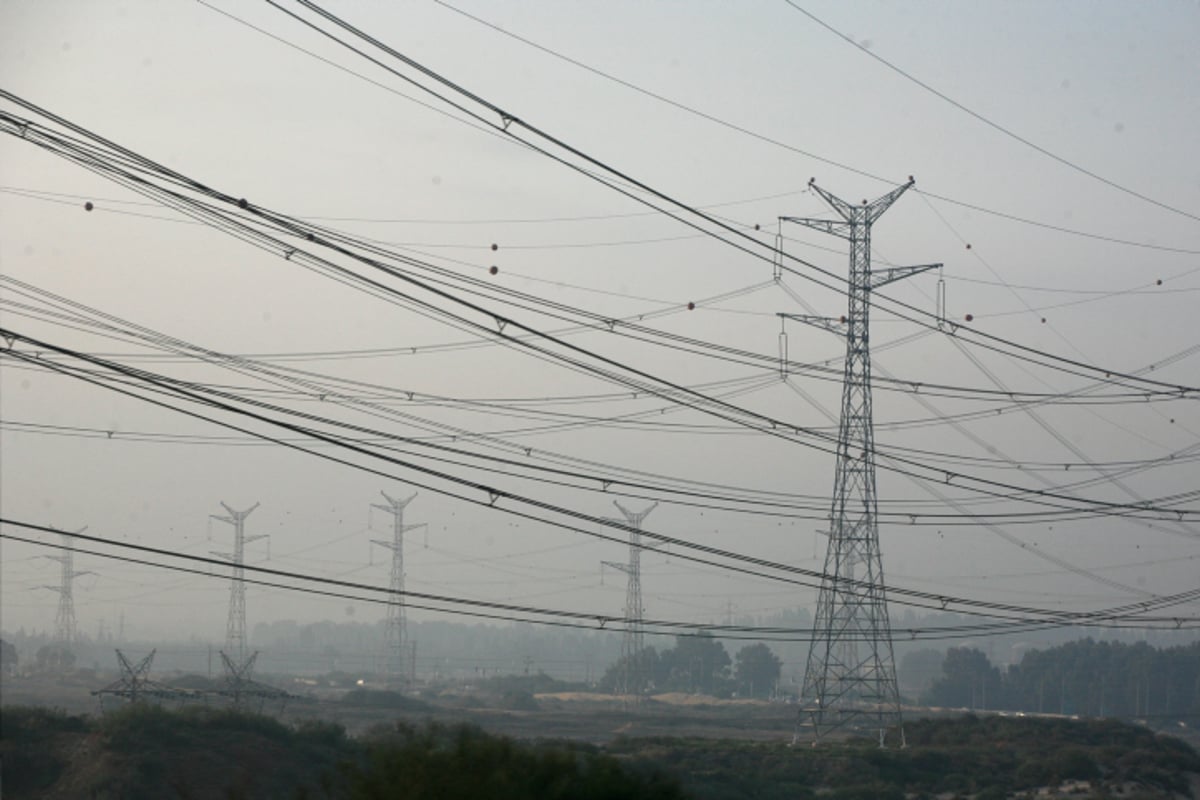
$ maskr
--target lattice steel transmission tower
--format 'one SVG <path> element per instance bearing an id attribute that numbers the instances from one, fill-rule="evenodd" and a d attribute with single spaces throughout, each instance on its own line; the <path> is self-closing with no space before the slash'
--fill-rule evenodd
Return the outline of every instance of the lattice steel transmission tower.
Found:
<path id="1" fill-rule="evenodd" d="M 160 701 L 168 699 L 177 700 L 188 697 L 188 691 L 175 689 L 149 679 L 149 672 L 156 653 L 155 649 L 138 662 L 132 662 L 120 649 L 116 649 L 120 672 L 118 680 L 99 690 L 90 692 L 93 696 L 97 696 L 101 704 L 101 710 L 105 710 L 103 704 L 106 697 L 117 697 L 132 703 L 136 703 L 148 700 Z"/>
<path id="2" fill-rule="evenodd" d="M 632 697 L 634 702 L 638 702 L 648 687 L 648 678 L 644 655 L 643 605 L 640 572 L 640 557 L 643 549 L 657 547 L 657 542 L 642 542 L 641 523 L 658 506 L 657 502 L 637 513 L 628 510 L 617 501 L 613 504 L 620 510 L 629 528 L 629 560 L 627 564 L 617 562 L 603 561 L 601 569 L 606 566 L 619 570 L 627 575 L 627 588 L 624 615 L 625 630 L 622 640 L 620 668 L 618 675 L 617 693 L 625 697 Z"/>
<path id="3" fill-rule="evenodd" d="M 78 636 L 77 625 L 73 599 L 73 582 L 76 577 L 92 573 L 87 570 L 74 570 L 74 553 L 72 543 L 73 534 L 60 533 L 63 543 L 62 554 L 45 556 L 61 564 L 59 586 L 47 585 L 43 587 L 59 593 L 59 600 L 56 614 L 55 643 L 69 650 L 75 645 Z M 76 531 L 76 535 L 87 530 L 86 526 Z"/>
<path id="4" fill-rule="evenodd" d="M 846 355 L 828 546 L 811 647 L 803 686 L 801 715 L 811 722 L 816 742 L 837 729 L 876 730 L 881 747 L 893 740 L 903 747 L 904 740 L 879 541 L 872 406 L 869 316 L 873 289 L 942 265 L 938 264 L 891 268 L 874 273 L 871 268 L 871 226 L 915 181 L 910 181 L 873 201 L 853 206 L 810 181 L 808 186 L 829 204 L 841 219 L 779 218 L 846 239 L 849 243 L 848 312 L 839 320 L 801 315 L 785 316 L 846 336 Z"/>
<path id="5" fill-rule="evenodd" d="M 279 701 L 283 703 L 292 696 L 287 692 L 254 680 L 252 675 L 259 652 L 255 652 L 241 662 L 237 662 L 225 653 L 220 652 L 224 673 L 223 687 L 217 690 L 216 694 L 228 699 L 234 707 L 253 707 L 260 714 L 267 701 Z"/>
<path id="6" fill-rule="evenodd" d="M 404 533 L 420 527 L 425 523 L 404 524 L 404 509 L 416 497 L 416 493 L 403 500 L 398 500 L 381 491 L 388 504 L 372 504 L 373 507 L 387 512 L 393 516 L 393 535 L 391 540 L 371 540 L 376 544 L 391 550 L 392 556 L 389 599 L 388 600 L 383 658 L 383 671 L 388 685 L 406 683 L 416 676 L 409 674 L 406 679 L 406 656 L 405 649 L 408 644 L 406 610 L 404 558 Z M 415 671 L 415 658 L 412 663 Z"/>
<path id="7" fill-rule="evenodd" d="M 250 536 L 245 535 L 244 520 L 259 506 L 259 502 L 244 511 L 236 511 L 222 501 L 221 504 L 228 512 L 228 516 L 210 515 L 215 519 L 225 522 L 233 526 L 235 535 L 233 553 L 213 552 L 213 554 L 231 561 L 233 565 L 230 600 L 224 651 L 239 662 L 246 662 L 246 614 L 245 610 L 244 553 L 245 544 L 268 537 L 266 533 Z"/>

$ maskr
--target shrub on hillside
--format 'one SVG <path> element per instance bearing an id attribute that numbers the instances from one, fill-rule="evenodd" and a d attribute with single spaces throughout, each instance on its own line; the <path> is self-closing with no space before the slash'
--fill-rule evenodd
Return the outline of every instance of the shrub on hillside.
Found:
<path id="1" fill-rule="evenodd" d="M 406 800 L 475 800 L 481 796 L 501 800 L 508 798 L 544 798 L 548 800 L 616 800 L 635 796 L 647 800 L 673 800 L 684 797 L 678 783 L 659 774 L 628 770 L 615 758 L 597 753 L 593 749 L 565 744 L 523 744 L 506 737 L 492 735 L 469 725 L 447 725 L 431 722 L 421 727 L 399 724 L 385 735 L 377 735 L 370 745 L 365 765 L 348 765 L 345 769 L 350 796 L 356 800 L 371 800 L 402 797 Z"/>

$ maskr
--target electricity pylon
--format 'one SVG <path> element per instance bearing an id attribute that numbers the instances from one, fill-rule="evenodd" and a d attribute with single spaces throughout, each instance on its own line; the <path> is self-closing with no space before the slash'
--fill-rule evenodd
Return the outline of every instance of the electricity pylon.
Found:
<path id="1" fill-rule="evenodd" d="M 230 600 L 224 651 L 240 663 L 246 660 L 246 624 L 244 570 L 244 548 L 246 543 L 266 538 L 267 534 L 245 536 L 244 520 L 259 506 L 259 502 L 244 511 L 236 511 L 222 501 L 221 504 L 228 512 L 228 516 L 210 515 L 215 519 L 231 524 L 235 534 L 233 553 L 213 552 L 213 554 L 231 561 L 233 566 Z"/>
<path id="2" fill-rule="evenodd" d="M 86 570 L 74 570 L 73 561 L 72 533 L 60 533 L 63 543 L 62 553 L 58 555 L 50 555 L 45 557 L 59 562 L 61 566 L 60 575 L 60 582 L 58 586 L 47 585 L 43 587 L 59 593 L 59 600 L 56 615 L 55 643 L 69 650 L 73 647 L 77 639 L 77 623 L 73 600 L 73 582 L 76 577 L 92 573 Z M 88 529 L 85 525 L 75 533 L 82 533 Z"/>
<path id="3" fill-rule="evenodd" d="M 258 655 L 257 651 L 239 663 L 223 652 L 220 653 L 224 671 L 224 680 L 223 687 L 217 690 L 217 694 L 230 700 L 233 706 L 239 708 L 247 707 L 256 702 L 255 710 L 261 713 L 263 707 L 268 700 L 277 700 L 284 702 L 291 697 L 287 692 L 253 680 L 252 675 Z"/>
<path id="4" fill-rule="evenodd" d="M 910 181 L 873 201 L 853 206 L 810 181 L 808 186 L 829 204 L 841 219 L 779 218 L 848 240 L 849 246 L 848 312 L 839 320 L 802 315 L 783 315 L 845 336 L 846 352 L 829 540 L 802 694 L 802 716 L 808 715 L 816 741 L 838 729 L 862 730 L 875 728 L 881 747 L 889 743 L 889 731 L 900 746 L 904 745 L 890 625 L 887 610 L 877 516 L 876 471 L 872 408 L 869 314 L 873 289 L 942 265 L 938 264 L 892 268 L 874 273 L 871 268 L 871 226 L 915 181 Z"/>
<path id="5" fill-rule="evenodd" d="M 603 560 L 601 570 L 605 565 L 627 574 L 627 588 L 624 615 L 625 630 L 622 641 L 620 666 L 618 676 L 617 693 L 624 697 L 631 697 L 634 703 L 638 703 L 649 684 L 644 656 L 643 606 L 640 573 L 640 557 L 643 548 L 657 547 L 659 543 L 642 542 L 640 529 L 643 521 L 657 506 L 657 502 L 640 512 L 634 513 L 625 508 L 617 500 L 613 503 L 620 510 L 629 528 L 629 560 L 627 564 Z"/>
<path id="6" fill-rule="evenodd" d="M 99 697 L 102 704 L 106 696 L 115 696 L 124 699 L 130 703 L 135 703 L 151 698 L 156 700 L 171 699 L 180 699 L 186 696 L 184 691 L 171 688 L 153 681 L 149 677 L 149 672 L 157 650 L 153 650 L 141 660 L 134 664 L 120 649 L 116 649 L 120 672 L 118 680 L 102 689 L 90 693 Z"/>
<path id="7" fill-rule="evenodd" d="M 372 504 L 373 507 L 387 512 L 393 516 L 393 540 L 371 540 L 392 551 L 392 559 L 389 600 L 388 599 L 383 658 L 383 668 L 385 679 L 389 685 L 405 683 L 405 649 L 407 641 L 404 557 L 404 532 L 421 527 L 424 523 L 404 524 L 404 509 L 416 497 L 416 493 L 403 500 L 398 500 L 381 491 L 388 504 Z"/>

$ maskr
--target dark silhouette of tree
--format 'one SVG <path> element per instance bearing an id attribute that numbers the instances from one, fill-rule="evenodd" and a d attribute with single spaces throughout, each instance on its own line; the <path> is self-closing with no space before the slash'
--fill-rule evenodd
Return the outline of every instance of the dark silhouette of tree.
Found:
<path id="1" fill-rule="evenodd" d="M 75 655 L 70 648 L 64 645 L 51 643 L 40 647 L 35 654 L 35 660 L 39 671 L 50 672 L 67 672 L 73 668 L 76 660 Z"/>
<path id="2" fill-rule="evenodd" d="M 691 636 L 677 636 L 674 648 L 662 652 L 660 668 L 665 675 L 667 686 L 671 689 L 715 695 L 728 691 L 731 660 L 723 644 L 706 632 Z"/>
<path id="3" fill-rule="evenodd" d="M 11 643 L 0 639 L 0 672 L 7 675 L 11 675 L 15 673 L 19 662 L 18 654 L 15 646 Z"/>
<path id="4" fill-rule="evenodd" d="M 934 682 L 924 697 L 928 705 L 978 709 L 995 708 L 1005 708 L 1006 704 L 1000 671 L 992 665 L 983 652 L 972 648 L 952 648 L 947 651 L 943 666 L 943 676 Z"/>
<path id="5" fill-rule="evenodd" d="M 616 800 L 635 797 L 650 800 L 673 800 L 684 797 L 678 782 L 657 772 L 640 772 L 627 769 L 614 758 L 586 747 L 560 743 L 533 745 L 490 734 L 469 725 L 447 726 L 432 721 L 421 728 L 399 723 L 392 733 L 377 738 L 372 744 L 365 765 L 348 766 L 349 796 L 357 800 L 404 798 L 408 800 L 475 800 L 479 798 L 540 798 L 570 800 Z"/>
<path id="6" fill-rule="evenodd" d="M 741 648 L 735 656 L 734 679 L 740 695 L 755 697 L 765 697 L 770 695 L 780 677 L 782 662 L 766 644 L 758 643 Z"/>
<path id="7" fill-rule="evenodd" d="M 1048 649 L 1027 651 L 1021 661 L 1001 673 L 978 649 L 954 648 L 947 652 L 941 676 L 921 698 L 930 705 L 1055 713 L 1084 716 L 1144 719 L 1176 716 L 1182 720 L 1200 717 L 1200 643 L 1161 649 L 1142 643 L 1098 642 L 1089 638 Z"/>
<path id="8" fill-rule="evenodd" d="M 902 687 L 907 687 L 919 694 L 927 691 L 942 674 L 942 667 L 945 656 L 941 651 L 929 648 L 908 652 L 902 659 L 897 667 L 898 678 Z"/>

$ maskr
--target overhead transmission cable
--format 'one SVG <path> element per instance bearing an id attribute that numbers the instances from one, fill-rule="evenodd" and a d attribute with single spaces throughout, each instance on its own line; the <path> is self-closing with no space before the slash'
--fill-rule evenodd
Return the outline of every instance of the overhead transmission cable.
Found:
<path id="1" fill-rule="evenodd" d="M 330 443 L 341 443 L 354 452 L 400 464 L 405 467 L 455 483 L 471 486 L 478 490 L 486 490 L 491 498 L 489 505 L 494 505 L 497 498 L 503 496 L 519 497 L 515 494 L 498 491 L 438 470 L 418 466 L 409 461 L 397 461 L 395 456 L 366 449 L 362 443 L 320 434 L 314 429 L 264 416 L 260 412 L 241 407 L 247 405 L 256 408 L 298 417 L 308 422 L 321 422 L 358 432 L 366 432 L 374 436 L 387 437 L 386 433 L 337 422 L 328 419 L 246 398 L 239 398 L 190 382 L 183 382 L 95 358 L 8 330 L 0 329 L 0 334 L 8 340 L 26 342 L 44 352 L 49 351 L 70 355 L 79 360 L 88 362 L 185 399 L 241 415 Z M 1100 513 L 1109 515 L 1142 517 L 1167 512 L 1181 516 L 1191 514 L 1191 510 L 1166 507 L 1161 510 L 1145 506 L 1134 508 L 1110 508 L 1102 501 L 1083 501 L 1083 507 L 1061 505 L 1053 493 L 1041 491 L 1032 492 L 1040 497 L 1029 497 L 1028 491 L 1021 491 L 1011 496 L 1038 505 L 1058 509 L 1058 513 L 1041 512 L 1039 519 L 1047 515 L 1072 518 Z M 164 404 L 113 385 L 100 378 L 83 374 L 65 365 L 43 359 L 36 359 L 23 352 L 10 348 L 6 351 L 0 351 L 0 356 L 40 364 L 44 367 L 123 394 L 129 394 L 156 405 Z M 294 442 L 274 437 L 265 437 L 282 446 L 302 449 Z M 173 410 L 212 422 L 210 418 L 167 405 Z M 1010 513 L 1001 516 L 1017 518 L 1027 517 L 1038 512 Z M 610 480 L 592 478 L 605 490 L 614 482 Z M 239 431 L 248 432 L 242 428 L 218 422 Z M 924 517 L 937 517 L 942 515 L 930 512 Z M 519 498 L 525 502 L 537 502 L 525 497 Z M 1075 503 L 1082 502 L 1073 497 L 1066 497 Z M 312 453 L 324 458 L 330 458 L 326 454 Z M 1097 504 L 1103 511 L 1092 510 Z M 241 406 L 230 405 L 231 402 L 239 402 Z M 1200 495 L 1200 490 L 1191 494 Z"/>
<path id="2" fill-rule="evenodd" d="M 439 5 L 461 16 L 498 33 L 597 76 L 699 118 L 765 143 L 875 181 L 894 185 L 897 181 L 812 152 L 699 109 L 634 83 L 514 32 L 455 6 L 445 0 L 433 0 Z M 1140 248 L 1183 254 L 1200 254 L 1200 250 L 1166 246 L 1154 243 L 1118 238 L 1102 234 L 1069 228 L 1000 211 L 918 188 L 923 195 L 993 216 L 1024 224 L 1080 237 Z M 875 58 L 880 57 L 847 38 L 853 44 Z"/>
<path id="3" fill-rule="evenodd" d="M 1200 216 L 1146 195 L 1131 188 L 1101 175 L 1051 151 L 1016 133 L 1009 128 L 970 108 L 935 88 L 851 38 L 791 0 L 783 0 L 791 7 L 853 47 L 902 77 L 984 124 L 1056 162 L 1122 193 L 1169 212 L 1200 222 Z"/>
<path id="4" fill-rule="evenodd" d="M 300 222 L 269 212 L 263 208 L 256 206 L 245 206 L 252 211 L 258 221 L 274 220 L 278 224 L 283 224 L 286 231 L 295 235 L 303 235 L 308 241 L 316 241 L 312 229 L 306 229 Z M 188 186 L 212 197 L 223 203 L 243 205 L 245 201 L 238 201 L 231 197 L 212 190 L 158 165 L 157 169 L 151 168 L 152 170 L 166 175 L 169 180 L 182 186 Z M 399 274 L 395 270 L 375 260 L 357 254 L 333 243 L 323 237 L 318 241 L 324 246 L 329 247 L 340 253 L 351 257 L 374 268 L 382 270 L 396 277 L 400 277 L 412 283 L 416 283 L 412 278 Z M 248 235 L 259 237 L 266 235 L 259 231 L 252 232 L 242 223 L 237 223 L 228 217 L 224 217 L 216 224 L 219 229 L 230 224 L 237 224 L 241 226 L 237 231 L 229 231 L 239 238 L 244 238 Z M 311 254 L 305 253 L 297 248 L 290 248 L 286 245 L 277 241 L 271 241 L 266 248 L 283 255 L 288 258 L 295 254 L 303 253 L 304 256 L 311 258 Z M 80 128 L 24 101 L 10 96 L 14 101 L 26 106 L 70 128 L 85 132 Z M 1175 397 L 1177 392 L 1185 394 L 1189 391 L 1188 387 L 1180 387 L 1170 384 L 1142 379 L 1144 382 L 1166 387 L 1171 387 L 1169 391 L 1157 391 L 1157 393 L 1167 397 Z M 103 173 L 121 182 L 119 175 L 114 175 L 111 171 L 103 169 L 101 164 L 88 161 L 81 161 L 68 153 L 64 152 L 60 154 L 90 169 L 100 168 Z M 410 266 L 426 268 L 430 265 L 409 258 L 384 251 L 379 251 L 375 247 L 375 251 L 390 258 L 397 259 Z M 30 138 L 30 121 L 10 118 L 15 123 L 15 128 L 23 138 Z M 607 326 L 611 332 L 616 330 L 613 324 L 616 321 L 605 318 L 597 318 L 597 324 Z M 135 160 L 139 162 L 154 163 L 145 158 L 134 154 L 122 157 L 128 160 Z M 106 147 L 110 147 L 122 152 L 128 152 L 92 134 L 87 134 L 103 142 Z M 543 332 L 536 332 L 524 325 L 523 329 L 528 333 L 545 339 L 548 335 Z M 1156 392 L 1152 391 L 1142 395 L 1131 392 L 1130 397 L 1137 397 L 1143 399 L 1156 396 Z M 513 321 L 492 313 L 492 315 L 502 326 Z M 333 269 L 345 277 L 345 270 L 325 262 L 325 268 Z M 637 327 L 627 324 L 620 326 L 619 332 L 623 335 L 630 335 L 627 329 Z M 138 190 L 144 190 L 151 186 L 142 179 L 138 179 Z M 573 311 L 575 313 L 587 313 L 557 303 L 557 307 Z M 648 333 L 658 336 L 665 336 L 664 332 L 651 329 L 646 329 Z M 458 299 L 459 303 L 473 309 L 479 310 L 474 304 Z M 543 299 L 522 295 L 527 299 L 545 303 Z M 172 193 L 171 197 L 178 201 L 183 201 L 184 197 Z M 213 208 L 204 207 L 205 213 L 210 214 L 216 213 Z M 1081 374 L 1072 369 L 1057 367 L 1073 374 Z M 697 343 L 709 348 L 716 347 L 711 343 Z M 377 284 L 371 283 L 372 290 L 378 290 L 382 289 Z M 430 289 L 442 297 L 446 297 L 445 292 L 439 292 L 435 289 Z M 1114 373 L 1108 372 L 1105 380 L 1111 379 Z M 0 89 L 0 97 L 9 94 Z M 330 236 L 336 239 L 340 236 L 334 232 Z M 767 358 L 752 353 L 755 358 Z M 514 294 L 510 289 L 505 292 L 510 295 Z M 413 298 L 405 296 L 410 302 L 414 302 Z M 471 282 L 476 286 L 480 286 L 479 282 Z M 1049 366 L 1035 360 L 1034 363 L 1040 363 L 1044 366 Z M 1119 381 L 1108 381 L 1119 385 Z M 920 388 L 922 385 L 914 385 L 914 388 Z M 428 289 L 429 285 L 419 284 Z M 811 280 L 810 276 L 800 276 Z M 957 326 L 954 326 L 954 332 L 957 333 Z M 674 339 L 678 340 L 681 338 L 675 335 Z M 426 303 L 425 310 L 430 310 Z M 8 133 L 14 133 L 14 130 L 9 130 Z M 163 191 L 161 187 L 157 187 L 159 191 Z M 453 276 L 461 280 L 461 276 Z M 690 343 L 695 340 L 685 340 Z M 44 142 L 40 146 L 47 146 Z M 134 176 L 127 176 L 128 180 Z M 194 205 L 196 201 L 189 201 Z M 474 328 L 478 330 L 477 323 Z M 931 384 L 929 388 L 937 385 Z M 52 145 L 49 149 L 55 149 Z M 994 349 L 987 345 L 983 346 Z M 722 241 L 726 241 L 718 236 Z M 363 280 L 360 275 L 359 280 Z"/>
<path id="5" fill-rule="evenodd" d="M 385 270 L 392 274 L 403 278 L 408 281 L 417 285 L 421 285 L 419 281 L 416 281 L 410 277 L 402 275 L 397 275 L 394 270 L 388 270 L 378 263 L 358 257 L 360 261 L 361 259 L 372 265 Z M 597 374 L 602 374 L 611 379 L 616 378 L 617 380 L 621 380 L 619 377 L 606 370 L 602 370 Z M 475 310 L 483 310 L 480 309 L 472 303 L 460 299 L 457 301 Z M 569 358 L 566 363 L 568 363 L 581 368 L 587 368 L 586 366 L 579 362 Z M 444 298 L 455 299 L 451 296 L 448 296 L 444 291 L 433 289 L 433 291 L 439 296 Z M 297 255 L 300 251 L 296 249 L 286 250 L 285 255 L 289 257 Z M 386 290 L 384 287 L 377 282 L 368 280 L 368 283 L 374 287 Z M 740 412 L 745 413 L 744 410 L 725 404 L 718 404 Z M 599 357 L 601 361 L 619 366 L 610 359 L 606 359 L 603 357 Z M 343 248 L 334 247 L 340 252 L 353 256 L 353 253 L 350 253 Z M 588 354 L 588 351 L 578 348 L 571 347 L 571 349 L 584 354 Z M 493 314 L 492 316 L 499 321 L 507 322 L 511 322 L 511 320 L 506 320 Z M 422 307 L 431 310 L 435 309 L 427 303 L 423 303 Z M 677 391 L 680 387 L 668 383 L 668 385 L 672 387 L 672 391 Z M 636 374 L 648 377 L 644 373 L 637 370 L 631 370 Z M 540 352 L 549 355 L 549 352 L 541 348 L 535 348 Z M 750 416 L 762 419 L 762 415 L 757 415 L 752 412 Z M 709 398 L 703 398 L 701 402 L 714 402 Z M 480 329 L 479 323 L 468 323 L 473 324 L 476 329 Z M 649 390 L 644 384 L 638 387 L 644 390 Z M 972 477 L 968 479 L 974 482 L 978 482 L 978 479 Z M 562 354 L 554 354 L 555 357 L 562 359 Z M 313 238 L 313 233 L 307 233 L 308 238 Z M 244 200 L 237 205 L 247 205 Z M 256 207 L 255 209 L 256 213 L 263 213 Z M 410 296 L 405 295 L 406 299 L 413 301 Z M 501 335 L 503 335 L 503 323 L 501 326 Z M 276 247 L 285 247 L 282 245 L 277 243 Z M 545 338 L 549 338 L 542 334 L 537 334 Z M 136 159 L 145 160 L 140 157 L 135 157 Z M 26 129 L 22 128 L 22 133 L 24 133 Z M 629 385 L 628 380 L 625 380 L 626 384 Z M 718 413 L 717 416 L 723 416 L 722 414 Z M 526 326 L 525 330 L 531 330 Z M 310 254 L 304 253 L 307 257 Z M 181 183 L 185 179 L 180 179 Z M 712 413 L 711 408 L 708 413 Z M 676 397 L 676 402 L 680 402 L 679 401 Z M 949 477 L 950 473 L 945 474 Z M 590 368 L 594 371 L 595 371 L 595 368 Z M 773 421 L 772 423 L 773 427 L 775 424 Z M 954 476 L 957 477 L 965 477 L 963 476 Z M 492 336 L 496 334 L 488 334 Z M 723 418 L 729 419 L 727 416 Z M 767 432 L 765 428 L 763 432 Z M 800 432 L 798 428 L 796 432 Z M 247 230 L 243 228 L 242 231 Z M 490 313 L 485 311 L 484 311 L 484 313 Z"/>
<path id="6" fill-rule="evenodd" d="M 1200 588 L 1172 595 L 1094 611 L 1066 611 L 1059 609 L 1034 609 L 1002 603 L 977 603 L 979 607 L 988 610 L 1000 622 L 939 628 L 902 630 L 905 635 L 919 634 L 926 631 L 967 630 L 974 632 L 1003 629 L 1007 627 L 1081 625 L 1120 626 L 1122 622 L 1142 626 L 1149 624 L 1182 628 L 1184 623 L 1200 623 L 1200 618 L 1176 616 L 1151 616 L 1152 612 L 1164 610 L 1190 601 L 1200 596 Z M 601 624 L 622 618 L 603 614 L 523 606 L 451 596 L 405 591 L 404 595 L 419 601 L 488 608 L 551 617 L 560 617 Z M 219 559 L 101 537 L 89 534 L 76 537 L 83 541 L 129 550 L 152 556 L 169 558 L 212 566 L 228 566 L 230 562 Z M 773 626 L 715 625 L 644 619 L 645 624 L 717 632 L 753 633 L 763 635 L 801 633 L 811 633 L 803 629 Z M 328 577 L 247 564 L 244 569 L 260 574 L 352 589 L 391 594 L 385 587 L 344 581 Z M 56 532 L 53 528 L 9 518 L 0 518 L 0 525 L 10 525 L 39 533 Z M 66 545 L 31 539 L 21 539 L 27 543 L 60 548 Z M 141 560 L 142 565 L 171 568 L 168 564 Z M 90 555 L 108 557 L 104 551 L 89 551 Z M 3 538 L 17 539 L 11 534 L 0 534 Z M 1026 614 L 1030 616 L 1014 617 L 1010 614 Z M 937 595 L 930 596 L 950 600 Z"/>
<path id="7" fill-rule="evenodd" d="M 615 186 L 577 164 L 520 138 L 544 156 L 588 177 L 693 229 L 707 234 L 742 252 L 765 261 L 772 259 L 749 246 L 767 248 L 771 247 L 756 238 L 654 188 L 587 154 L 479 96 L 387 45 L 309 0 L 295 0 L 299 4 L 360 39 L 497 117 L 495 122 L 393 68 L 307 19 L 285 8 L 275 0 L 266 0 L 269 4 L 308 27 L 441 101 L 502 133 L 517 138 L 512 128 L 520 128 L 596 169 L 606 172 L 625 184 L 679 209 L 678 213 L 659 206 L 627 189 Z M 965 329 L 969 334 L 981 340 L 972 344 L 995 350 L 1002 344 L 1018 351 L 1009 355 L 1050 366 L 1036 359 L 1046 358 L 1059 363 L 1058 369 L 1077 375 L 1077 369 L 1103 373 L 1108 377 L 1128 378 L 1121 373 L 1041 351 L 976 329 Z M 790 254 L 779 253 L 785 258 L 808 267 L 839 286 L 844 285 L 848 279 Z M 879 307 L 885 301 L 919 317 L 934 318 L 933 314 L 877 292 L 874 302 Z M 829 288 L 833 288 L 810 275 L 783 264 L 782 269 Z M 748 244 L 730 239 L 695 221 L 696 218 Z M 892 309 L 892 313 L 911 321 L 921 323 Z M 1153 381 L 1146 382 L 1175 388 L 1185 388 Z M 960 326 L 954 325 L 951 333 L 957 334 Z"/>

